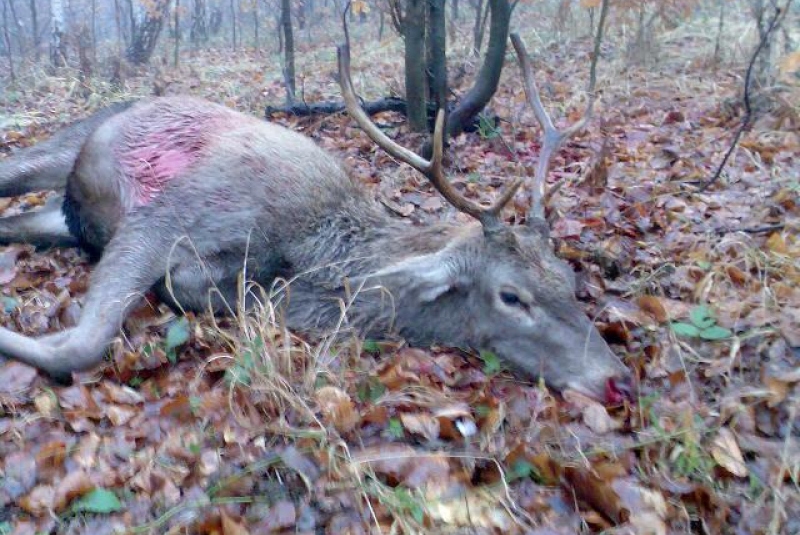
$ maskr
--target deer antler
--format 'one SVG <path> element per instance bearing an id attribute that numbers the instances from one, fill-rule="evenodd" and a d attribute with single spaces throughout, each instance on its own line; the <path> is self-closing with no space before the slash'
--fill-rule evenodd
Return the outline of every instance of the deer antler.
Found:
<path id="1" fill-rule="evenodd" d="M 350 63 L 349 44 L 337 46 L 338 65 L 341 89 L 348 112 L 366 134 L 380 147 L 397 159 L 411 166 L 424 175 L 451 205 L 481 222 L 485 229 L 490 230 L 502 225 L 501 210 L 512 198 L 522 183 L 522 178 L 516 179 L 491 206 L 485 207 L 467 199 L 457 191 L 445 176 L 443 168 L 444 122 L 444 110 L 440 109 L 437 115 L 433 139 L 433 154 L 431 160 L 427 160 L 390 139 L 371 120 L 360 104 L 353 88 L 350 71 Z"/>
<path id="2" fill-rule="evenodd" d="M 560 187 L 563 183 L 558 184 L 549 191 L 545 192 L 546 178 L 553 155 L 559 149 L 563 142 L 571 137 L 584 128 L 592 117 L 595 99 L 596 71 L 606 16 L 608 9 L 608 0 L 603 0 L 597 30 L 594 41 L 594 49 L 590 67 L 590 77 L 587 89 L 588 97 L 587 107 L 581 119 L 570 126 L 562 130 L 557 129 L 543 105 L 537 85 L 534 78 L 530 58 L 522 40 L 517 33 L 512 33 L 510 37 L 516 52 L 522 73 L 526 97 L 543 131 L 544 137 L 541 151 L 534 178 L 532 203 L 528 214 L 529 218 L 544 218 L 546 205 L 551 197 Z"/>

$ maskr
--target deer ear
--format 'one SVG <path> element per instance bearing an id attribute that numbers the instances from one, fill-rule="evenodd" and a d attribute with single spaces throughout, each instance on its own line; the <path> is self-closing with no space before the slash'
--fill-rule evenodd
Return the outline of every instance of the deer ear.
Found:
<path id="1" fill-rule="evenodd" d="M 455 262 L 447 255 L 438 253 L 412 258 L 387 267 L 373 274 L 370 279 L 378 283 L 382 280 L 393 279 L 393 286 L 403 287 L 412 294 L 417 295 L 421 302 L 432 302 L 449 292 L 463 286 L 464 276 L 460 274 Z"/>

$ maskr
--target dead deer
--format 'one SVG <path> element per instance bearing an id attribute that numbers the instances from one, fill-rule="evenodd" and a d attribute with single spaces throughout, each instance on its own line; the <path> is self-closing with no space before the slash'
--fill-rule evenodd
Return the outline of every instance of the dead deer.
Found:
<path id="1" fill-rule="evenodd" d="M 477 220 L 472 224 L 439 223 L 418 227 L 390 214 L 347 175 L 338 161 L 301 134 L 192 97 L 164 97 L 117 105 L 62 131 L 41 145 L 20 151 L 0 164 L 0 196 L 52 188 L 64 194 L 61 207 L 51 201 L 43 209 L 0 219 L 0 243 L 25 242 L 40 246 L 77 244 L 98 258 L 77 326 L 35 339 L 0 328 L 0 354 L 34 366 L 57 380 L 70 380 L 72 372 L 96 367 L 127 316 L 150 288 L 175 309 L 223 312 L 236 305 L 241 275 L 268 288 L 276 278 L 291 280 L 282 311 L 289 328 L 307 333 L 325 333 L 341 321 L 341 303 L 355 287 L 359 292 L 347 311 L 346 324 L 363 336 L 378 337 L 395 332 L 414 345 L 443 344 L 492 351 L 512 367 L 541 378 L 557 389 L 572 388 L 602 400 L 627 391 L 630 375 L 583 312 L 575 296 L 572 269 L 551 252 L 546 222 L 538 217 L 521 226 L 504 225 L 500 213 L 520 185 L 517 180 L 488 208 L 463 197 L 445 177 L 442 162 L 443 119 L 437 119 L 433 159 L 427 160 L 389 140 L 360 108 L 349 75 L 349 56 L 340 53 L 339 69 L 347 108 L 363 130 L 386 152 L 420 171 L 453 206 Z"/>

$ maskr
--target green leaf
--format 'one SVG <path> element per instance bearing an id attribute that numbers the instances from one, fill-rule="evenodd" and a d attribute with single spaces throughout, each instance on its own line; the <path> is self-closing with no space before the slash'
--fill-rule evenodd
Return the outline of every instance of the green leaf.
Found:
<path id="1" fill-rule="evenodd" d="M 11 533 L 13 528 L 9 521 L 2 521 L 4 522 L 0 522 L 0 535 L 6 535 Z"/>
<path id="2" fill-rule="evenodd" d="M 680 322 L 676 322 L 671 324 L 672 329 L 676 335 L 684 337 L 698 337 L 700 334 L 700 329 L 694 325 L 686 323 Z"/>
<path id="3" fill-rule="evenodd" d="M 399 418 L 391 418 L 388 423 L 388 427 L 387 431 L 390 437 L 394 438 L 399 439 L 404 437 L 405 433 L 402 423 Z"/>
<path id="4" fill-rule="evenodd" d="M 481 350 L 479 354 L 481 359 L 484 363 L 483 372 L 488 375 L 493 375 L 499 373 L 502 369 L 502 365 L 498 357 L 493 353 L 489 351 L 485 351 Z"/>
<path id="5" fill-rule="evenodd" d="M 101 488 L 96 488 L 85 495 L 78 500 L 74 502 L 71 509 L 74 513 L 83 512 L 101 514 L 107 514 L 119 511 L 123 509 L 122 505 L 118 498 L 112 491 Z"/>
<path id="6" fill-rule="evenodd" d="M 18 306 L 18 301 L 14 298 L 6 296 L 2 296 L 2 306 L 5 313 L 10 313 L 14 311 Z"/>
<path id="7" fill-rule="evenodd" d="M 531 463 L 524 459 L 519 459 L 512 465 L 511 469 L 507 475 L 508 483 L 516 480 L 529 478 L 536 473 L 536 468 Z"/>
<path id="8" fill-rule="evenodd" d="M 699 305 L 692 309 L 690 313 L 690 320 L 693 325 L 702 330 L 710 327 L 714 325 L 716 321 L 708 306 L 704 305 Z"/>
<path id="9" fill-rule="evenodd" d="M 726 328 L 716 325 L 705 329 L 700 332 L 700 337 L 705 340 L 714 341 L 726 339 L 732 336 L 732 331 Z"/>
<path id="10" fill-rule="evenodd" d="M 475 414 L 480 418 L 483 418 L 487 416 L 491 413 L 491 407 L 485 404 L 479 404 L 474 407 Z"/>
<path id="11" fill-rule="evenodd" d="M 409 508 L 412 516 L 417 523 L 422 524 L 424 520 L 424 512 L 422 508 L 419 504 L 415 504 Z"/>
<path id="12" fill-rule="evenodd" d="M 189 340 L 189 323 L 187 318 L 181 317 L 170 325 L 167 331 L 165 345 L 167 352 L 174 350 L 185 343 Z"/>
<path id="13" fill-rule="evenodd" d="M 381 350 L 380 346 L 376 340 L 368 339 L 363 341 L 362 348 L 364 352 L 375 354 L 380 354 Z"/>
<path id="14" fill-rule="evenodd" d="M 357 395 L 360 402 L 369 402 L 374 403 L 386 392 L 386 388 L 376 377 L 371 377 L 357 385 Z"/>

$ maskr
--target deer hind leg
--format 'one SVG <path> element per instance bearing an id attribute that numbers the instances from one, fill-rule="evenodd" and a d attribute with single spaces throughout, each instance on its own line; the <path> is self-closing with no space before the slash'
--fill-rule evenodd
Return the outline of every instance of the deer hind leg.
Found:
<path id="1" fill-rule="evenodd" d="M 211 255 L 200 258 L 195 250 L 188 248 L 174 253 L 169 262 L 168 275 L 155 286 L 159 298 L 177 311 L 188 311 L 203 312 L 207 311 L 233 313 L 236 309 L 238 275 L 241 270 L 242 262 L 236 262 L 223 254 Z"/>
<path id="2" fill-rule="evenodd" d="M 78 245 L 78 241 L 68 230 L 62 210 L 63 196 L 57 195 L 50 198 L 42 208 L 17 215 L 0 218 L 0 245 L 6 245 L 12 243 L 29 243 L 39 248 L 54 247 L 72 247 Z"/>
<path id="3" fill-rule="evenodd" d="M 140 301 L 147 290 L 163 277 L 167 266 L 167 252 L 175 236 L 168 230 L 173 227 L 166 221 L 154 221 L 153 215 L 133 218 L 121 224 L 119 231 L 111 241 L 93 274 L 81 316 L 76 326 L 63 332 L 36 339 L 0 328 L 0 355 L 11 357 L 39 369 L 59 381 L 69 381 L 72 372 L 85 370 L 96 366 L 102 359 L 108 345 L 118 333 L 126 316 Z"/>

